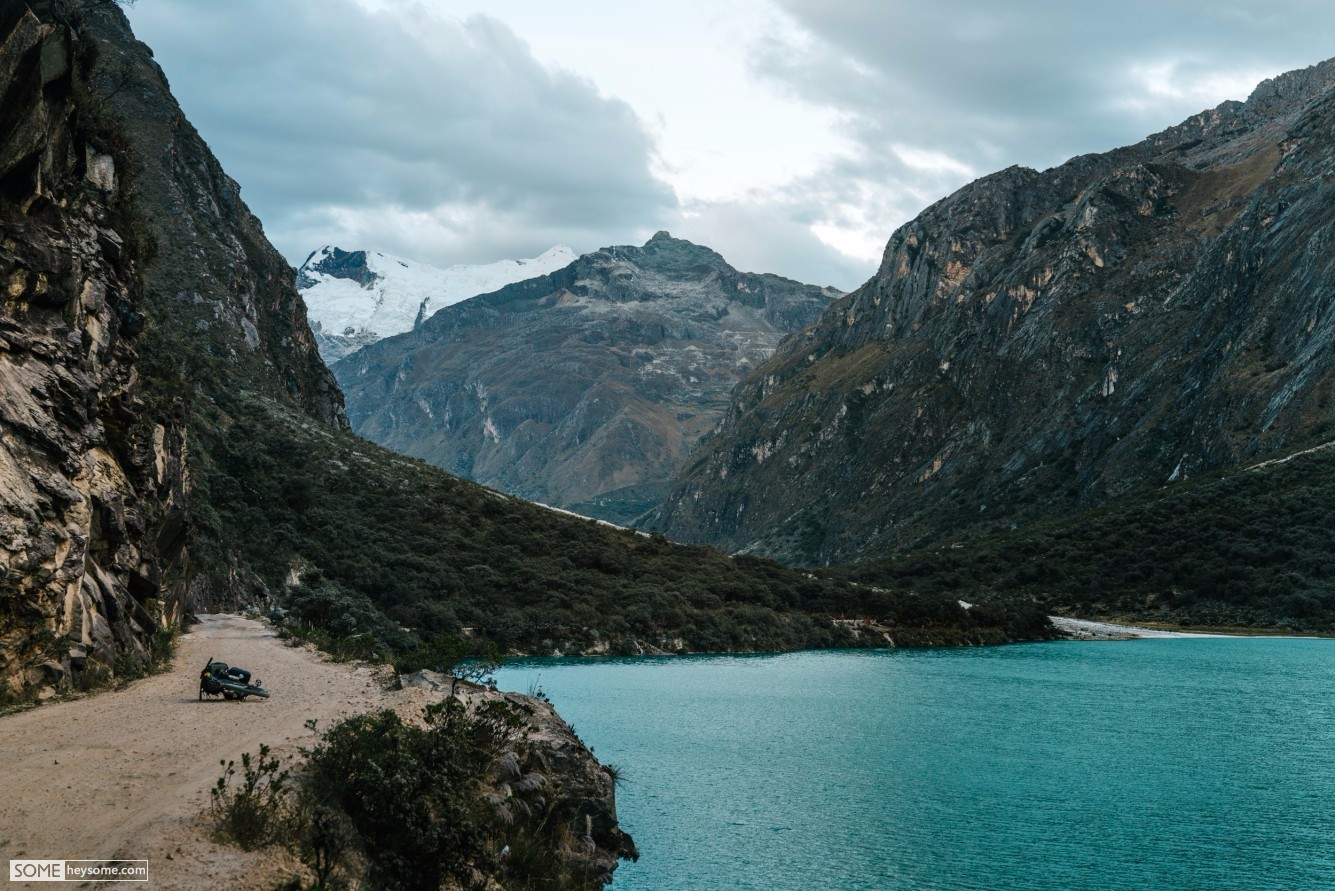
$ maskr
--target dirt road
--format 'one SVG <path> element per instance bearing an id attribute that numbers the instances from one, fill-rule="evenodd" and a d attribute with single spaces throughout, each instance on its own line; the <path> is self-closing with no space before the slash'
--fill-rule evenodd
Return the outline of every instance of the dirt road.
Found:
<path id="1" fill-rule="evenodd" d="M 131 684 L 124 690 L 44 706 L 0 719 L 0 881 L 8 879 L 8 859 L 149 859 L 149 888 L 269 888 L 292 871 L 292 863 L 276 855 L 248 854 L 210 842 L 205 819 L 210 790 L 220 773 L 219 759 L 235 759 L 265 743 L 281 755 L 314 741 L 304 722 L 317 718 L 322 728 L 338 717 L 397 704 L 421 691 L 385 692 L 370 669 L 328 662 L 309 650 L 284 646 L 266 625 L 237 616 L 205 616 L 182 638 L 171 670 Z M 210 657 L 249 668 L 273 694 L 271 700 L 197 700 L 198 673 Z M 88 885 L 97 888 L 145 888 L 144 883 Z M 34 883 L 36 889 L 75 886 Z"/>

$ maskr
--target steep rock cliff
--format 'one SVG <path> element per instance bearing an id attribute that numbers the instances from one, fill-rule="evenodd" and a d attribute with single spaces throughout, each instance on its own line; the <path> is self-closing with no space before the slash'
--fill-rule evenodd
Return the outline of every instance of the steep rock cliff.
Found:
<path id="1" fill-rule="evenodd" d="M 563 269 L 446 308 L 425 321 L 416 332 L 368 346 L 335 366 L 355 431 L 372 440 L 506 492 L 624 524 L 658 503 L 698 439 L 719 422 L 736 381 L 769 357 L 783 336 L 815 320 L 840 292 L 766 275 L 737 272 L 712 250 L 660 233 L 642 247 L 618 246 L 588 254 Z"/>
<path id="2" fill-rule="evenodd" d="M 739 387 L 721 431 L 698 456 L 650 525 L 678 538 L 809 562 L 841 561 L 1023 524 L 1299 444 L 1329 429 L 1334 365 L 1335 275 L 1329 247 L 1335 236 L 1332 187 L 1335 62 L 1263 82 L 1246 103 L 1228 102 L 1131 147 L 1076 159 L 1043 173 L 1015 167 L 981 179 L 935 205 L 893 234 L 874 279 L 832 306 L 815 327 L 793 338 Z"/>
<path id="3" fill-rule="evenodd" d="M 158 630 L 178 619 L 183 606 L 182 537 L 187 489 L 185 431 L 177 418 L 152 413 L 142 399 L 136 366 L 144 341 L 141 246 L 128 205 L 129 179 L 111 133 L 88 111 L 98 95 L 87 79 L 88 37 L 40 20 L 22 4 L 6 4 L 0 23 L 0 279 L 5 289 L 0 307 L 0 694 L 54 687 L 78 671 L 127 669 L 148 659 Z"/>
<path id="4" fill-rule="evenodd" d="M 318 357 L 288 265 L 271 247 L 204 143 L 184 119 L 148 49 L 134 40 L 120 10 L 108 5 L 10 2 L 0 7 L 0 273 L 4 286 L 0 331 L 0 680 L 8 693 L 51 689 L 92 668 L 112 673 L 133 670 L 151 657 L 158 631 L 172 627 L 190 606 L 244 599 L 244 588 L 216 585 L 227 570 L 204 576 L 192 548 L 199 458 L 194 435 L 213 395 L 240 387 L 265 393 L 322 422 L 342 424 L 341 395 Z"/>

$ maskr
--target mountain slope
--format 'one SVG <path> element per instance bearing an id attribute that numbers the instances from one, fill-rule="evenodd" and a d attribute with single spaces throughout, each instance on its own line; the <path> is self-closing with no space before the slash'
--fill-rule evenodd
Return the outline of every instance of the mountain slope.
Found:
<path id="1" fill-rule="evenodd" d="M 1331 634 L 1335 624 L 1335 443 L 1326 442 L 1282 457 L 1144 491 L 1105 506 L 995 535 L 837 568 L 834 574 L 894 592 L 951 593 L 970 601 L 1041 603 L 1049 613 L 1125 618 L 1199 626 L 1254 626 Z"/>
<path id="2" fill-rule="evenodd" d="M 698 456 L 650 525 L 680 539 L 775 555 L 798 562 L 842 561 L 1013 526 L 1099 504 L 1134 491 L 1275 452 L 1320 434 L 1331 421 L 1335 280 L 1329 246 L 1335 237 L 1332 187 L 1335 62 L 1263 82 L 1246 103 L 1228 102 L 1131 147 L 1079 158 L 1043 173 L 1015 167 L 979 180 L 933 206 L 893 234 L 876 277 L 829 309 L 818 325 L 791 340 L 739 387 L 722 430 Z"/>
<path id="3" fill-rule="evenodd" d="M 322 357 L 330 366 L 350 353 L 382 338 L 409 331 L 440 309 L 476 295 L 495 291 L 509 284 L 552 272 L 577 259 L 572 249 L 559 245 L 532 259 L 505 260 L 483 265 L 456 265 L 443 269 L 377 252 L 359 251 L 348 252 L 329 245 L 312 253 L 298 271 L 297 286 L 304 299 Z"/>
<path id="4" fill-rule="evenodd" d="M 231 181 L 171 97 L 165 78 L 116 5 L 98 5 L 72 24 L 55 18 L 70 5 L 4 3 L 0 8 L 0 269 L 6 285 L 0 322 L 0 702 L 84 686 L 106 675 L 134 673 L 162 652 L 163 638 L 189 610 L 291 602 L 304 629 L 332 644 L 385 658 L 464 640 L 543 652 L 657 646 L 708 650 L 784 648 L 857 642 L 829 617 L 848 608 L 857 589 L 757 561 L 733 561 L 713 552 L 608 529 L 499 495 L 361 440 L 347 431 L 340 392 L 317 353 L 291 269 L 268 242 Z M 885 614 L 899 642 L 1006 640 L 1016 633 L 1007 617 L 967 615 L 946 600 Z M 1025 634 L 1050 634 L 1040 621 Z"/>
<path id="5" fill-rule="evenodd" d="M 720 420 L 735 382 L 770 355 L 784 335 L 814 321 L 839 292 L 767 275 L 740 273 L 715 252 L 659 232 L 642 247 L 610 247 L 588 255 L 554 273 L 519 283 L 440 311 L 410 334 L 377 343 L 333 366 L 347 398 L 353 429 L 367 438 L 507 492 L 624 524 L 659 502 L 695 443 Z"/>

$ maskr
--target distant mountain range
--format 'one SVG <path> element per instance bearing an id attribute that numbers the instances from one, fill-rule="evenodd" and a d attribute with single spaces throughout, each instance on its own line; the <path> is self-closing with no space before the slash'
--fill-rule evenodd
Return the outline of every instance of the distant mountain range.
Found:
<path id="1" fill-rule="evenodd" d="M 171 634 L 191 612 L 287 604 L 297 627 L 333 649 L 387 661 L 452 636 L 532 653 L 752 650 L 879 643 L 829 619 L 832 614 L 870 614 L 891 623 L 896 643 L 1011 640 L 1010 618 L 954 609 L 945 637 L 936 615 L 900 614 L 898 601 L 865 605 L 866 589 L 595 524 L 530 505 L 396 454 L 349 433 L 341 393 L 317 350 L 293 273 L 169 91 L 165 76 L 115 3 L 88 8 L 70 25 L 51 4 L 0 3 L 0 83 L 7 126 L 0 129 L 0 274 L 8 293 L 0 308 L 0 707 L 135 674 L 169 655 Z M 743 275 L 720 279 L 746 312 L 793 324 L 784 300 L 765 297 L 804 286 Z M 582 261 L 565 267 L 571 295 L 635 296 L 635 285 L 581 285 Z M 827 296 L 794 297 L 800 318 L 815 318 Z M 688 279 L 684 270 L 644 272 L 645 281 Z M 732 364 L 740 366 L 748 340 L 739 334 Z M 1027 624 L 1025 635 L 1050 635 L 1041 620 Z M 498 433 L 508 418 L 489 402 Z M 504 313 L 483 299 L 483 315 Z M 379 257 L 361 264 L 376 275 Z"/>
<path id="2" fill-rule="evenodd" d="M 568 265 L 577 257 L 571 249 L 560 244 L 531 259 L 504 260 L 484 265 L 455 265 L 444 269 L 374 251 L 347 251 L 329 245 L 311 253 L 298 271 L 297 286 L 303 297 L 322 358 L 330 365 L 357 349 L 382 338 L 409 331 L 435 311 L 476 295 L 491 292 L 511 283 L 546 274 Z"/>
<path id="3" fill-rule="evenodd" d="M 659 232 L 642 247 L 618 246 L 588 254 L 556 271 L 441 309 L 409 332 L 362 348 L 332 366 L 344 390 L 353 430 L 374 441 L 520 497 L 624 524 L 659 503 L 697 441 L 719 422 L 736 382 L 767 359 L 784 336 L 814 321 L 841 292 L 768 275 L 738 272 L 713 250 Z M 388 306 L 391 277 L 380 283 Z M 338 258 L 330 253 L 320 265 L 328 269 Z"/>
<path id="4" fill-rule="evenodd" d="M 811 564 L 843 562 L 1003 532 L 1331 437 L 1335 425 L 1335 60 L 1265 81 L 1246 102 L 1228 102 L 1127 148 L 1077 158 L 1045 172 L 1015 167 L 984 177 L 937 203 L 893 233 L 876 276 L 829 308 L 817 325 L 788 340 L 738 387 L 721 429 L 697 454 L 673 493 L 647 524 L 671 537 Z"/>

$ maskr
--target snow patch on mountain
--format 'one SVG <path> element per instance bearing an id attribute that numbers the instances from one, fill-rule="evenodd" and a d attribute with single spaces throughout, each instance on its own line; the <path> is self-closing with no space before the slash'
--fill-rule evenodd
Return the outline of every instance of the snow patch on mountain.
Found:
<path id="1" fill-rule="evenodd" d="M 495 291 L 506 285 L 555 272 L 578 258 L 573 250 L 560 244 L 531 259 L 504 260 L 485 265 L 455 265 L 444 269 L 375 251 L 345 251 L 330 245 L 313 252 L 298 271 L 298 287 L 307 305 L 308 316 L 325 362 L 330 364 L 359 348 L 389 336 L 409 331 L 438 310 L 474 296 Z"/>

